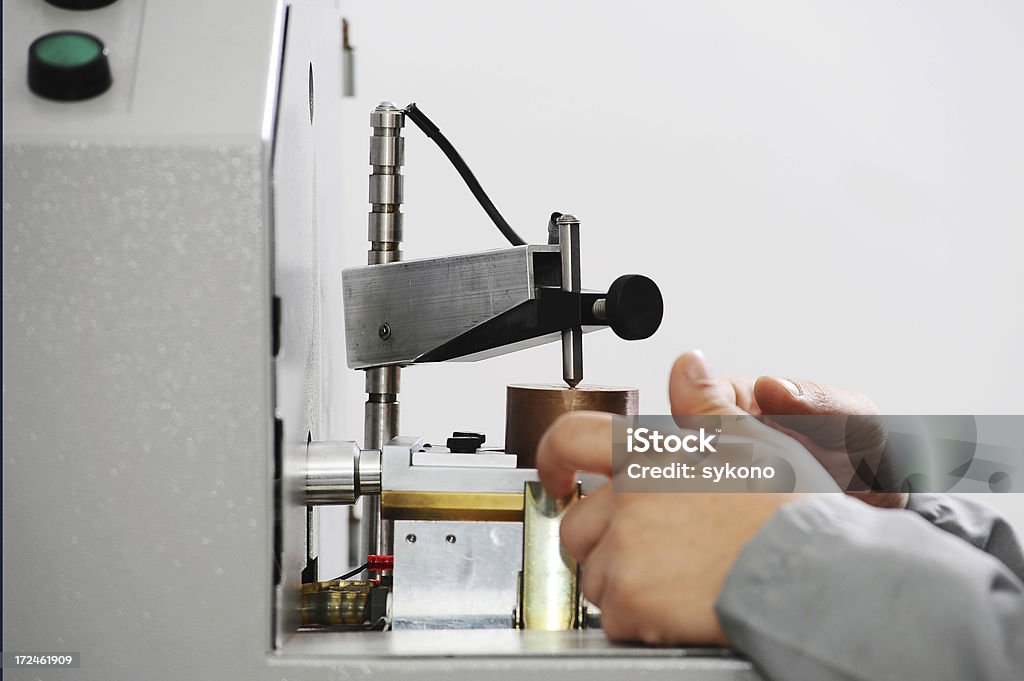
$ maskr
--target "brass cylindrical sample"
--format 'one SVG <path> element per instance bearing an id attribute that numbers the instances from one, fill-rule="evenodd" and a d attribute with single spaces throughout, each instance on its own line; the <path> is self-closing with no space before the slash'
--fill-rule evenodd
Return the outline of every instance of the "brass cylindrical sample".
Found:
<path id="1" fill-rule="evenodd" d="M 639 407 L 639 397 L 637 389 L 629 388 L 581 385 L 571 389 L 564 386 L 548 384 L 522 384 L 507 386 L 505 448 L 507 453 L 516 454 L 518 468 L 531 468 L 536 466 L 536 449 L 543 434 L 558 417 L 567 412 L 585 410 L 600 411 L 623 415 L 637 415 Z"/>
<path id="2" fill-rule="evenodd" d="M 520 589 L 517 613 L 519 628 L 552 631 L 561 631 L 584 627 L 584 615 L 579 580 L 578 563 L 561 547 L 560 534 L 561 519 L 580 497 L 579 485 L 565 500 L 549 497 L 539 481 L 527 481 L 524 488 L 523 535 L 523 568 L 520 578 Z"/>

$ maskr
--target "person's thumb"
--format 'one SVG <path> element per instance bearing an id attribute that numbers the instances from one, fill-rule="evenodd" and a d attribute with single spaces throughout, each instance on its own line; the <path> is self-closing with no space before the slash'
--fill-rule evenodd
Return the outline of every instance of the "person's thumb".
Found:
<path id="1" fill-rule="evenodd" d="M 746 413 L 736 405 L 736 396 L 729 385 L 716 380 L 703 354 L 696 350 L 682 354 L 675 362 L 670 373 L 669 392 L 672 415 L 678 416 L 720 415 L 741 414 Z"/>

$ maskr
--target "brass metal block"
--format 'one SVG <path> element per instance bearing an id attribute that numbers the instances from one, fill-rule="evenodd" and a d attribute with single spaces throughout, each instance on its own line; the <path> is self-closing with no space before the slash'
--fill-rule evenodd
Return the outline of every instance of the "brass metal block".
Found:
<path id="1" fill-rule="evenodd" d="M 405 491 L 385 491 L 381 493 L 382 517 L 391 520 L 433 520 L 515 522 L 523 521 L 523 495 L 513 493 L 496 493 Z"/>

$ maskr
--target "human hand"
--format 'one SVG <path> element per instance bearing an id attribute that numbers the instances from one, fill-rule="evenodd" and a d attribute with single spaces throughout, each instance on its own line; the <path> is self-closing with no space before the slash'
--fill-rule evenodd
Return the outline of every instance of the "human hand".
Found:
<path id="1" fill-rule="evenodd" d="M 639 494 L 613 493 L 610 482 L 576 503 L 566 514 L 561 525 L 561 542 L 582 567 L 582 589 L 585 596 L 602 609 L 602 624 L 609 637 L 618 640 L 640 640 L 650 644 L 728 644 L 713 607 L 727 575 L 743 546 L 780 507 L 799 496 L 791 494 Z M 572 491 L 579 470 L 612 476 L 612 415 L 591 412 L 575 412 L 562 416 L 544 435 L 537 449 L 538 474 L 548 493 L 559 498 Z M 743 410 L 720 387 L 700 354 L 692 354 L 673 370 L 673 381 L 680 396 L 687 396 L 688 415 L 743 414 Z"/>
<path id="2" fill-rule="evenodd" d="M 678 417 L 712 413 L 728 414 L 743 413 L 764 417 L 763 422 L 797 440 L 819 461 L 842 489 L 851 490 L 850 495 L 880 508 L 904 508 L 909 496 L 903 493 L 867 491 L 861 477 L 870 477 L 880 472 L 887 432 L 881 421 L 870 417 L 879 415 L 879 410 L 872 400 L 859 393 L 823 386 L 814 382 L 762 376 L 755 381 L 741 378 L 710 378 L 695 383 L 689 376 L 694 366 L 704 361 L 699 351 L 681 355 L 672 368 L 669 389 L 672 413 Z M 845 419 L 841 416 L 862 417 Z"/>

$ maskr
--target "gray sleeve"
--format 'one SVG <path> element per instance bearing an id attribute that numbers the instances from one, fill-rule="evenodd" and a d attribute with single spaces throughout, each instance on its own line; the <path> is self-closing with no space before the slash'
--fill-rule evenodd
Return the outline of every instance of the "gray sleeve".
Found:
<path id="1" fill-rule="evenodd" d="M 798 681 L 944 679 L 1019 680 L 1024 666 L 1024 584 L 1007 564 L 949 532 L 940 531 L 915 512 L 877 509 L 841 495 L 820 495 L 785 506 L 748 542 L 729 574 L 715 607 L 725 633 L 768 679 Z M 981 537 L 964 528 L 966 536 Z"/>
<path id="2" fill-rule="evenodd" d="M 941 529 L 996 557 L 1024 582 L 1024 553 L 1021 542 L 1014 529 L 1000 514 L 987 506 L 972 499 L 952 494 L 933 494 L 913 493 L 906 507 Z"/>

